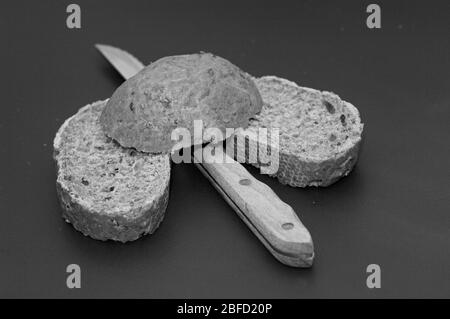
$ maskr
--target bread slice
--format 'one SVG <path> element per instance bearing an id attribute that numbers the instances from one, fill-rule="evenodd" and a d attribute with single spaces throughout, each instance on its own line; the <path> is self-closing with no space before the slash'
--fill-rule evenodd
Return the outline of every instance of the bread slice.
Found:
<path id="1" fill-rule="evenodd" d="M 57 168 L 57 191 L 62 210 L 63 218 L 83 234 L 99 240 L 105 240 L 109 239 L 122 242 L 132 241 L 145 234 L 154 232 L 163 219 L 169 196 L 170 164 L 170 159 L 168 155 L 151 155 L 138 152 L 132 149 L 124 149 L 103 133 L 99 121 L 100 115 L 107 101 L 99 101 L 81 108 L 75 115 L 66 120 L 57 133 L 54 142 L 54 157 Z"/>
<path id="2" fill-rule="evenodd" d="M 261 112 L 251 120 L 247 129 L 237 133 L 241 138 L 258 132 L 258 128 L 278 128 L 280 133 L 279 138 L 279 169 L 273 176 L 278 178 L 281 183 L 296 187 L 315 186 L 328 186 L 349 173 L 357 161 L 363 128 L 358 110 L 351 104 L 342 100 L 335 94 L 302 87 L 293 82 L 273 76 L 264 76 L 254 80 L 261 94 L 264 104 Z M 257 146 L 267 147 L 272 143 L 270 138 L 267 144 L 261 145 L 247 138 L 247 144 L 236 144 L 240 152 L 245 152 L 245 160 L 249 163 L 249 153 L 256 152 Z M 252 164 L 261 168 L 261 161 Z"/>

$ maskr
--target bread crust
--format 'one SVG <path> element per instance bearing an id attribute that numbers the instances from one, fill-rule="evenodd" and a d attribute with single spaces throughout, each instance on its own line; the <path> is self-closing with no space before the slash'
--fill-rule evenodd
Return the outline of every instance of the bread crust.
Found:
<path id="1" fill-rule="evenodd" d="M 108 136 L 116 140 L 124 147 L 132 147 L 144 152 L 159 153 L 171 151 L 173 146 L 178 142 L 171 139 L 171 134 L 175 128 L 187 128 L 193 137 L 194 120 L 203 120 L 203 128 L 218 128 L 224 133 L 226 128 L 247 127 L 249 119 L 261 110 L 262 104 L 262 99 L 251 77 L 236 66 L 224 59 L 209 53 L 194 54 L 165 57 L 149 65 L 136 75 L 125 82 L 116 90 L 108 102 L 100 118 L 101 125 Z M 200 144 L 211 141 L 205 136 L 203 140 L 192 140 L 192 144 Z"/>
<path id="2" fill-rule="evenodd" d="M 146 234 L 151 234 L 158 228 L 164 217 L 166 208 L 168 204 L 170 183 L 170 160 L 167 154 L 168 169 L 167 174 L 162 180 L 166 183 L 157 189 L 162 193 L 153 194 L 153 200 L 146 201 L 144 205 L 136 206 L 126 211 L 119 213 L 113 213 L 106 211 L 98 210 L 90 207 L 84 199 L 70 191 L 63 178 L 57 178 L 56 185 L 57 195 L 62 211 L 62 216 L 66 222 L 72 224 L 75 229 L 94 239 L 105 241 L 110 240 L 125 242 L 136 240 Z M 63 143 L 62 134 L 72 120 L 79 114 L 89 109 L 106 103 L 106 100 L 93 103 L 82 108 L 74 115 L 65 121 L 56 134 L 54 141 L 54 152 L 53 156 L 55 161 L 57 176 L 59 177 L 63 172 L 58 156 Z"/>
<path id="3" fill-rule="evenodd" d="M 353 142 L 348 144 L 343 150 L 338 153 L 325 158 L 309 158 L 306 156 L 300 156 L 286 149 L 274 149 L 274 145 L 260 144 L 245 136 L 246 144 L 237 143 L 237 135 L 243 135 L 243 131 L 237 131 L 235 138 L 235 142 L 238 152 L 245 155 L 245 162 L 251 164 L 256 167 L 261 168 L 260 162 L 251 162 L 249 158 L 256 158 L 255 154 L 260 146 L 279 152 L 279 167 L 277 172 L 269 175 L 277 178 L 280 183 L 296 187 L 318 186 L 325 187 L 332 184 L 350 173 L 356 164 L 362 139 L 362 134 Z M 296 83 L 280 78 L 273 76 L 260 77 L 269 81 L 277 81 L 283 85 L 298 87 Z M 352 104 L 342 101 L 351 113 L 359 118 L 359 112 Z M 319 91 L 307 88 L 301 89 L 314 92 L 319 92 Z M 329 94 L 327 91 L 323 93 Z"/>
<path id="4" fill-rule="evenodd" d="M 152 234 L 158 228 L 164 217 L 166 208 L 168 204 L 169 192 L 169 184 L 165 187 L 162 195 L 160 196 L 148 206 L 140 208 L 139 217 L 131 219 L 119 215 L 113 216 L 90 210 L 89 208 L 82 204 L 67 191 L 62 184 L 57 181 L 56 186 L 59 201 L 62 211 L 62 216 L 66 222 L 72 224 L 74 228 L 85 235 L 97 240 L 112 240 L 124 243 L 129 241 L 133 241 L 147 234 Z"/>
<path id="5" fill-rule="evenodd" d="M 335 157 L 325 160 L 316 162 L 304 160 L 292 154 L 281 152 L 280 157 L 279 169 L 277 173 L 272 175 L 278 179 L 280 183 L 295 187 L 318 186 L 327 187 L 350 173 L 357 161 L 359 151 L 360 141 L 355 144 L 351 148 Z"/>

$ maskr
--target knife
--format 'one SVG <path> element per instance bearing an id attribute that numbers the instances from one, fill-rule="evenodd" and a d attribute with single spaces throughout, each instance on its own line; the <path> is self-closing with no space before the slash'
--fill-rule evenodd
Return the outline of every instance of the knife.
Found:
<path id="1" fill-rule="evenodd" d="M 286 265 L 296 267 L 311 267 L 314 259 L 314 249 L 311 236 L 290 205 L 285 203 L 274 193 L 272 189 L 252 176 L 242 165 L 230 158 L 222 148 L 215 145 L 214 152 L 208 151 L 203 153 L 209 156 L 218 156 L 222 161 L 215 161 L 211 159 L 193 161 L 197 167 L 257 237 L 277 260 Z M 144 64 L 128 52 L 112 46 L 101 44 L 94 45 L 101 53 L 125 79 L 129 79 L 144 68 Z M 211 148 L 211 144 L 204 147 Z"/>

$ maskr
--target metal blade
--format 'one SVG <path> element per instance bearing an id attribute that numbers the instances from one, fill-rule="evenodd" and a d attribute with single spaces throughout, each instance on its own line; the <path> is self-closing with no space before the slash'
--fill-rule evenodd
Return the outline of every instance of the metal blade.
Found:
<path id="1" fill-rule="evenodd" d="M 115 47 L 107 45 L 99 44 L 94 45 L 102 54 L 114 67 L 126 80 L 133 76 L 137 73 L 144 68 L 144 64 L 135 57 L 129 53 L 125 51 Z"/>

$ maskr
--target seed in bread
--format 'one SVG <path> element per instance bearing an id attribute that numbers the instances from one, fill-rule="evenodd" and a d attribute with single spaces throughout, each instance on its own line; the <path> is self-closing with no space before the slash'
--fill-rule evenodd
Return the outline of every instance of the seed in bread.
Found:
<path id="1" fill-rule="evenodd" d="M 134 240 L 145 234 L 154 232 L 162 221 L 168 201 L 170 172 L 170 160 L 168 155 L 151 155 L 138 152 L 132 149 L 124 149 L 111 139 L 106 136 L 102 130 L 99 121 L 100 115 L 107 101 L 100 101 L 89 105 L 85 106 L 63 124 L 56 135 L 54 142 L 54 156 L 57 166 L 57 191 L 63 214 L 63 218 L 84 234 L 95 239 L 104 240 L 109 239 L 124 242 Z"/>
<path id="2" fill-rule="evenodd" d="M 165 57 L 149 65 L 136 75 L 125 82 L 116 90 L 108 102 L 101 116 L 100 121 L 103 128 L 107 135 L 118 141 L 123 147 L 133 147 L 141 151 L 156 153 L 171 151 L 176 142 L 171 140 L 171 132 L 178 127 L 187 128 L 192 133 L 194 120 L 202 120 L 205 128 L 217 128 L 224 132 L 226 128 L 247 127 L 249 119 L 261 110 L 262 104 L 261 97 L 250 76 L 228 61 L 222 58 L 209 53 L 194 54 Z M 210 142 L 204 140 L 194 142 Z"/>
<path id="3" fill-rule="evenodd" d="M 297 187 L 314 186 L 328 186 L 349 173 L 357 161 L 363 128 L 358 110 L 351 104 L 342 100 L 335 94 L 302 87 L 290 81 L 273 76 L 265 76 L 254 80 L 260 92 L 264 103 L 261 113 L 251 119 L 248 129 L 237 133 L 243 136 L 252 132 L 256 133 L 258 128 L 262 127 L 279 129 L 279 169 L 273 176 L 278 178 L 281 183 Z M 237 143 L 247 162 L 251 152 L 256 152 L 258 144 L 247 140 L 246 145 Z M 260 168 L 260 162 L 250 163 Z M 259 147 L 267 147 L 267 145 L 259 145 Z"/>

